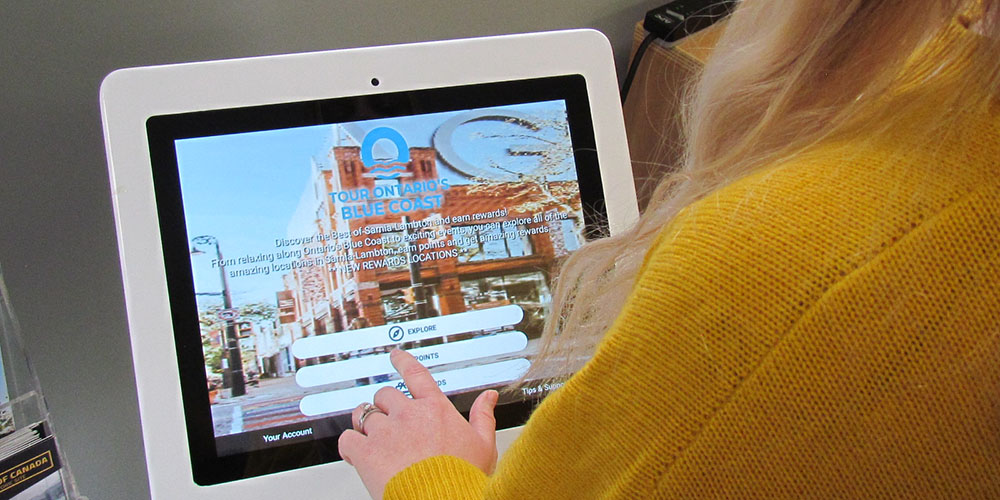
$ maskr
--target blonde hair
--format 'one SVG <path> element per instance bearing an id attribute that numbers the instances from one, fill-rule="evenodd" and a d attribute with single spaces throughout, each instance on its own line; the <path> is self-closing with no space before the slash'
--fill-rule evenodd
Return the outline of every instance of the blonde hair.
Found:
<path id="1" fill-rule="evenodd" d="M 650 203 L 638 222 L 628 231 L 586 244 L 563 263 L 556 281 L 550 318 L 544 329 L 540 351 L 524 380 L 547 378 L 577 370 L 590 355 L 623 308 L 645 257 L 660 231 L 685 207 L 708 194 L 767 165 L 779 163 L 825 142 L 841 139 L 862 140 L 852 133 L 863 127 L 867 136 L 901 125 L 904 109 L 934 105 L 942 118 L 961 106 L 978 105 L 999 95 L 1000 55 L 997 0 L 744 0 L 730 19 L 710 59 L 685 98 L 685 154 L 676 172 L 660 180 Z M 904 88 L 933 88 L 934 76 L 945 70 L 960 70 L 963 78 L 961 84 L 924 92 L 899 92 Z M 960 42 L 942 47 L 932 41 L 948 32 L 973 26 L 983 37 L 964 36 Z M 920 124 L 920 133 L 939 134 L 948 127 L 942 122 Z M 914 59 L 932 59 L 933 66 L 914 69 Z"/>

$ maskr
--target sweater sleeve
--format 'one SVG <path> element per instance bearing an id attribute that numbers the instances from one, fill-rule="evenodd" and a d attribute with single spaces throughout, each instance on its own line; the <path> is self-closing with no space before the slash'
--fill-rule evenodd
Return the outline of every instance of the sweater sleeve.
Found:
<path id="1" fill-rule="evenodd" d="M 436 456 L 424 460 L 410 466 L 393 477 L 387 485 L 384 494 L 384 500 L 415 500 L 422 499 L 445 500 L 463 500 L 481 498 L 488 478 L 483 472 L 469 462 L 453 456 Z"/>

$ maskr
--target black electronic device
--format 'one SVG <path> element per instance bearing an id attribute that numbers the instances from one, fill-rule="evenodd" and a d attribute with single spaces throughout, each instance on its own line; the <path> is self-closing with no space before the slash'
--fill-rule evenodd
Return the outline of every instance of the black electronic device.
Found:
<path id="1" fill-rule="evenodd" d="M 676 0 L 647 12 L 643 24 L 644 29 L 659 38 L 668 42 L 674 42 L 708 27 L 727 16 L 733 11 L 739 2 L 735 0 Z"/>
<path id="2" fill-rule="evenodd" d="M 675 0 L 647 12 L 642 26 L 648 33 L 636 51 L 622 84 L 621 99 L 624 104 L 639 64 L 648 46 L 657 38 L 669 43 L 675 43 L 714 24 L 731 14 L 738 4 L 740 0 Z"/>

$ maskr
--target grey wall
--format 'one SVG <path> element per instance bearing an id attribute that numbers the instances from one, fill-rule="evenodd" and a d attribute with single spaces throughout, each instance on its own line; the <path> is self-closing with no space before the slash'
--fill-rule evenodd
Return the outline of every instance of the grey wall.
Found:
<path id="1" fill-rule="evenodd" d="M 633 26 L 643 13 L 666 0 L 508 0 L 501 2 L 440 0 L 410 1 L 204 1 L 160 0 L 155 2 L 0 0 L 0 214 L 0 258 L 29 350 L 49 402 L 64 450 L 83 494 L 93 499 L 148 499 L 114 229 L 98 107 L 98 85 L 108 72 L 121 67 L 565 28 L 595 27 L 608 35 L 616 51 L 620 75 L 627 55 Z"/>

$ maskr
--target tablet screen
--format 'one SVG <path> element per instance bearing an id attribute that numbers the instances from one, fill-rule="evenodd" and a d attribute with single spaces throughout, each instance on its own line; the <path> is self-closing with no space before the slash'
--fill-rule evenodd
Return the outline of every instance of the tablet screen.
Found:
<path id="1" fill-rule="evenodd" d="M 350 411 L 384 386 L 407 390 L 389 362 L 390 349 L 406 349 L 430 369 L 442 390 L 466 413 L 477 393 L 516 381 L 530 367 L 549 305 L 555 264 L 582 244 L 602 216 L 603 199 L 584 79 L 580 75 L 219 110 L 152 117 L 147 125 L 194 477 L 201 484 L 212 484 L 339 459 L 335 439 L 350 426 Z M 497 413 L 500 428 L 522 424 L 533 402 L 550 388 L 528 385 L 519 396 L 502 398 Z"/>

